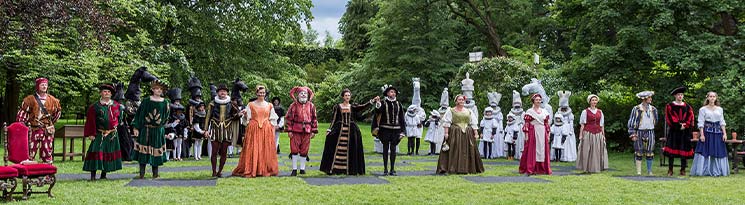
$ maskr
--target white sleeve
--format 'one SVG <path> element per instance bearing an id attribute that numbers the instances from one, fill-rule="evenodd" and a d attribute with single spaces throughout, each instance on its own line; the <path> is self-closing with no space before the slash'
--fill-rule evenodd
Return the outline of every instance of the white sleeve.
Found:
<path id="1" fill-rule="evenodd" d="M 720 107 L 718 107 L 718 111 L 719 111 L 721 115 L 720 116 L 720 124 L 722 127 L 726 126 L 726 123 L 724 117 L 723 109 Z"/>
<path id="2" fill-rule="evenodd" d="M 442 126 L 445 127 L 450 127 L 452 122 L 452 114 L 451 109 L 447 109 L 447 112 L 446 110 L 445 114 L 442 119 Z"/>
<path id="3" fill-rule="evenodd" d="M 579 123 L 582 124 L 586 124 L 587 112 L 586 114 L 587 110 L 586 109 L 581 112 L 580 121 Z"/>
<path id="4" fill-rule="evenodd" d="M 285 125 L 285 118 L 283 117 L 279 117 L 279 120 L 278 127 L 284 127 Z"/>
<path id="5" fill-rule="evenodd" d="M 599 111 L 601 115 L 600 121 L 599 123 L 601 127 L 604 127 L 604 114 L 603 112 L 599 110 Z"/>
<path id="6" fill-rule="evenodd" d="M 244 109 L 246 112 L 246 114 L 241 117 L 241 124 L 243 125 L 247 125 L 251 118 L 251 112 L 250 107 L 248 104 Z M 272 111 L 273 113 L 273 110 Z"/>
<path id="7" fill-rule="evenodd" d="M 277 127 L 278 123 L 277 125 L 277 119 L 279 118 L 274 109 L 272 108 L 274 107 L 270 107 L 270 119 L 269 117 L 270 123 L 271 123 L 273 127 Z"/>
<path id="8" fill-rule="evenodd" d="M 479 123 L 477 114 L 473 112 L 470 113 L 471 117 L 469 124 L 473 129 L 478 130 L 479 128 L 478 123 Z"/>
<path id="9" fill-rule="evenodd" d="M 195 123 L 193 124 L 195 131 L 196 131 L 201 134 L 204 134 L 204 130 L 201 129 L 199 123 Z"/>
<path id="10" fill-rule="evenodd" d="M 700 108 L 699 111 L 697 120 L 698 124 L 698 128 L 703 128 L 705 124 L 705 120 L 706 112 L 704 108 L 705 107 Z"/>

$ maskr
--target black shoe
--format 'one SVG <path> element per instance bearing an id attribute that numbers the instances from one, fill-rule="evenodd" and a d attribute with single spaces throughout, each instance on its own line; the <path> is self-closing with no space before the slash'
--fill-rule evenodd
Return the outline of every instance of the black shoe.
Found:
<path id="1" fill-rule="evenodd" d="M 391 176 L 397 176 L 396 171 L 392 171 L 388 174 Z"/>
<path id="2" fill-rule="evenodd" d="M 306 174 L 306 171 L 304 170 L 300 170 L 299 174 L 304 175 Z"/>
<path id="3" fill-rule="evenodd" d="M 384 170 L 383 175 L 383 176 L 387 176 L 388 174 L 388 170 Z"/>
<path id="4" fill-rule="evenodd" d="M 289 175 L 292 176 L 297 176 L 297 170 L 292 170 L 291 174 Z"/>

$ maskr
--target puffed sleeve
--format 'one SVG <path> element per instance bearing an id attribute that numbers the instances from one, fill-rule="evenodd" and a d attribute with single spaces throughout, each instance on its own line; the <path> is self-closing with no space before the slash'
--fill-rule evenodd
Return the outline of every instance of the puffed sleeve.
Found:
<path id="1" fill-rule="evenodd" d="M 587 111 L 586 109 L 581 112 L 580 120 L 580 124 L 586 124 L 587 120 Z"/>
<path id="2" fill-rule="evenodd" d="M 474 130 L 478 130 L 479 129 L 479 125 L 478 116 L 477 117 L 476 113 L 472 112 L 469 109 L 470 115 L 470 119 L 471 117 L 469 124 Z"/>
<path id="3" fill-rule="evenodd" d="M 446 110 L 445 114 L 442 119 L 442 126 L 445 127 L 450 127 L 452 122 L 452 114 L 453 116 L 451 109 L 447 109 L 447 112 Z"/>
<path id="4" fill-rule="evenodd" d="M 270 104 L 270 115 L 269 120 L 271 124 L 273 127 L 277 127 L 277 119 L 279 119 L 279 117 L 278 115 L 273 108 L 273 105 Z M 249 114 L 250 116 L 250 113 Z"/>
<path id="5" fill-rule="evenodd" d="M 699 109 L 699 113 L 697 121 L 698 123 L 698 128 L 702 129 L 704 127 L 705 121 L 706 111 L 703 106 L 702 108 Z"/>
<path id="6" fill-rule="evenodd" d="M 600 118 L 599 125 L 602 127 L 604 127 L 604 115 L 602 111 L 598 109 L 598 113 L 599 111 L 601 116 Z"/>
<path id="7" fill-rule="evenodd" d="M 726 126 L 726 123 L 724 117 L 723 109 L 720 107 L 718 107 L 718 111 L 719 111 L 721 115 L 719 116 L 720 118 L 721 126 L 724 127 Z"/>
<path id="8" fill-rule="evenodd" d="M 252 116 L 251 117 L 251 112 L 250 105 L 246 105 L 244 109 L 245 113 L 241 119 L 241 124 L 243 125 L 247 125 L 250 120 Z M 270 111 L 276 115 L 276 111 L 275 113 L 273 109 L 270 109 L 273 111 Z M 277 123 L 275 122 L 274 122 L 275 124 Z M 276 121 L 276 118 L 275 119 Z"/>

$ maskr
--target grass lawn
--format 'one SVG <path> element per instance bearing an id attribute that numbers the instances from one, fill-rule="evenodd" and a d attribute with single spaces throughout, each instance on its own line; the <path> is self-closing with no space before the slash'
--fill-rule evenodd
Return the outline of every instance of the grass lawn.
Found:
<path id="1" fill-rule="evenodd" d="M 381 177 L 390 183 L 375 185 L 348 185 L 314 186 L 297 177 L 239 178 L 235 177 L 218 179 L 216 187 L 131 187 L 125 186 L 130 180 L 107 180 L 91 182 L 84 180 L 59 180 L 54 189 L 56 198 L 47 198 L 44 194 L 34 195 L 28 200 L 19 203 L 48 204 L 141 204 L 145 203 L 170 204 L 206 204 L 210 203 L 231 204 L 742 204 L 744 174 L 740 174 L 717 178 L 709 177 L 685 177 L 678 181 L 632 181 L 616 177 L 635 174 L 631 153 L 609 153 L 611 171 L 592 175 L 550 176 L 535 176 L 551 183 L 476 183 L 466 180 L 460 175 L 438 176 L 407 176 Z M 474 176 L 519 176 L 517 165 L 485 165 L 486 172 Z M 161 177 L 165 179 L 210 179 L 210 171 L 189 172 L 162 172 Z M 84 173 L 79 156 L 73 161 L 62 162 L 58 156 L 54 161 L 61 174 Z M 369 133 L 369 125 L 362 125 L 368 162 L 383 163 L 380 155 L 372 153 L 373 141 Z M 319 166 L 325 136 L 320 135 L 312 140 L 310 165 Z M 397 171 L 424 170 L 432 171 L 437 162 L 412 162 L 413 166 L 397 166 Z M 282 171 L 289 171 L 291 162 L 287 157 L 289 140 L 284 133 L 281 138 L 282 154 L 279 158 L 286 166 L 279 165 Z M 198 161 L 190 159 L 182 162 L 167 162 L 164 167 L 191 166 L 210 166 L 209 159 Z M 398 156 L 397 163 L 408 160 L 436 159 L 436 156 Z M 660 167 L 656 157 L 653 172 L 658 176 L 666 173 L 666 168 Z M 136 174 L 136 166 L 128 166 L 114 173 Z M 368 174 L 382 171 L 382 166 L 367 166 Z M 319 171 L 310 171 L 305 177 L 327 177 Z M 225 170 L 232 170 L 238 158 L 231 158 Z M 429 146 L 423 145 L 420 153 L 426 153 Z M 328 124 L 321 124 L 319 130 L 326 130 Z M 573 166 L 573 163 L 559 163 L 560 166 Z M 486 162 L 506 162 L 505 158 Z M 57 149 L 61 149 L 61 142 L 57 142 Z M 406 150 L 404 141 L 401 150 Z M 20 195 L 15 195 L 18 200 Z"/>

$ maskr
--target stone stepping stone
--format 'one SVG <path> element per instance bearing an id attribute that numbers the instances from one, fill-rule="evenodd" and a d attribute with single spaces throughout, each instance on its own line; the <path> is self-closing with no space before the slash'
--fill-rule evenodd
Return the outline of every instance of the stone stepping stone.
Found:
<path id="1" fill-rule="evenodd" d="M 165 186 L 170 187 L 184 187 L 205 186 L 216 186 L 217 180 L 213 179 L 205 180 L 191 180 L 169 179 L 162 179 L 150 180 L 145 179 L 141 180 L 133 180 L 124 186 L 137 187 L 161 187 Z"/>
<path id="2" fill-rule="evenodd" d="M 477 183 L 510 183 L 515 182 L 526 183 L 550 183 L 551 181 L 546 180 L 538 178 L 527 177 L 523 176 L 517 177 L 508 177 L 486 176 L 464 176 L 463 178 L 470 181 Z"/>
<path id="3" fill-rule="evenodd" d="M 387 180 L 376 177 L 364 176 L 346 176 L 344 177 L 312 177 L 302 178 L 306 183 L 310 185 L 321 186 L 339 185 L 362 184 L 386 184 L 390 183 Z"/>
<path id="4" fill-rule="evenodd" d="M 654 176 L 619 176 L 618 178 L 635 181 L 676 181 L 687 180 L 687 178 L 664 177 Z"/>
<path id="5" fill-rule="evenodd" d="M 519 167 L 519 161 L 485 161 L 482 163 L 485 165 L 490 165 L 505 166 L 509 166 L 518 165 Z"/>
<path id="6" fill-rule="evenodd" d="M 397 171 L 397 176 L 436 176 L 438 175 L 434 172 L 436 171 Z M 385 176 L 382 172 L 378 171 L 373 172 L 371 174 L 375 176 Z"/>
<path id="7" fill-rule="evenodd" d="M 90 180 L 90 173 L 87 173 L 83 174 L 56 174 L 57 181 L 58 180 Z M 137 176 L 134 174 L 123 174 L 111 173 L 107 173 L 107 179 L 103 179 L 106 180 L 111 180 L 128 179 L 132 179 Z M 100 173 L 97 173 L 97 177 L 101 177 L 100 176 Z M 98 178 L 96 179 L 99 180 Z"/>
<path id="8" fill-rule="evenodd" d="M 569 166 L 553 166 L 551 167 L 552 171 L 557 171 L 570 172 L 577 169 L 575 168 L 577 167 Z"/>

